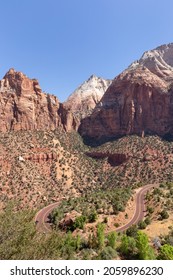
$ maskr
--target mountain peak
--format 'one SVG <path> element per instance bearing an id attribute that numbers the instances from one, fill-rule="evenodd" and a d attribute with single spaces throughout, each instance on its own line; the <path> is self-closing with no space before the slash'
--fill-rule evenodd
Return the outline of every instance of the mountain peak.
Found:
<path id="1" fill-rule="evenodd" d="M 8 72 L 7 73 L 12 74 L 17 71 L 13 68 L 10 68 Z"/>
<path id="2" fill-rule="evenodd" d="M 95 75 L 93 73 L 89 78 L 88 80 L 97 79 L 99 78 Z"/>
<path id="3" fill-rule="evenodd" d="M 13 76 L 14 74 L 16 78 L 23 77 L 27 77 L 24 73 L 20 71 L 16 71 L 14 68 L 10 68 L 5 75 L 4 78 L 10 76 L 8 75 L 12 75 Z"/>
<path id="4" fill-rule="evenodd" d="M 168 44 L 162 45 L 154 49 L 144 52 L 144 53 L 140 59 L 132 63 L 127 70 L 131 69 L 135 69 L 140 66 L 146 67 L 147 68 L 153 73 L 162 78 L 167 80 L 173 78 L 173 43 Z"/>
<path id="5" fill-rule="evenodd" d="M 80 85 L 69 97 L 65 103 L 64 103 L 67 108 L 72 110 L 75 114 L 82 116 L 82 118 L 90 114 L 102 97 L 105 92 L 112 81 L 111 80 L 107 80 L 96 76 L 97 75 L 91 75 L 88 80 L 87 80 Z"/>

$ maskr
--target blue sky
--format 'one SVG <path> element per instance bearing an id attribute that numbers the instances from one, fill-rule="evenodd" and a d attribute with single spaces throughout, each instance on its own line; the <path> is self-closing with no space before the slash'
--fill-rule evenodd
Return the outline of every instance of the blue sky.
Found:
<path id="1" fill-rule="evenodd" d="M 43 90 L 57 95 L 60 101 L 64 101 L 78 86 L 92 74 L 106 78 L 113 78 L 132 63 L 131 62 L 139 58 L 145 50 L 151 49 L 163 44 L 173 42 L 173 0 L 109 0 L 9 0 L 0 2 L 1 6 L 0 27 L 1 25 L 0 40 L 0 79 L 4 76 L 8 69 L 12 67 L 19 71 L 23 72 L 29 77 L 38 79 Z"/>

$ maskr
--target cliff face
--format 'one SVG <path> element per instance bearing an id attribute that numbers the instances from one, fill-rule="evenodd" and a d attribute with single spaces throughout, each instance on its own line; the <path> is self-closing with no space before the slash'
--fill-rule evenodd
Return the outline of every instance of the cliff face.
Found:
<path id="1" fill-rule="evenodd" d="M 81 135 L 87 138 L 99 140 L 117 137 L 124 135 L 133 134 L 143 135 L 148 134 L 157 134 L 162 136 L 173 133 L 173 61 L 173 44 L 169 44 L 152 51 L 145 53 L 139 61 L 135 62 L 121 74 L 116 77 L 95 109 L 91 116 L 86 118 L 83 120 L 79 129 Z"/>
<path id="2" fill-rule="evenodd" d="M 0 114 L 1 118 L 0 125 L 0 131 L 4 132 L 12 130 L 52 130 L 58 127 L 63 127 L 66 131 L 72 128 L 69 124 L 69 121 L 72 125 L 75 130 L 75 121 L 73 118 L 72 114 L 69 113 L 58 100 L 55 96 L 43 93 L 36 79 L 30 79 L 21 72 L 17 72 L 11 68 L 0 82 Z M 68 114 L 68 118 L 64 118 L 67 116 Z"/>
<path id="3" fill-rule="evenodd" d="M 89 152 L 87 153 L 86 154 L 86 155 L 92 158 L 97 159 L 103 159 L 107 158 L 108 164 L 109 162 L 112 166 L 116 166 L 120 165 L 125 162 L 129 159 L 129 155 L 128 154 L 116 153 L 112 153 L 106 152 L 108 153 L 102 152 Z"/>
<path id="4" fill-rule="evenodd" d="M 64 106 L 74 113 L 73 114 L 79 119 L 79 121 L 85 117 L 91 114 L 96 105 L 97 105 L 103 96 L 112 81 L 101 78 L 94 75 L 92 75 L 89 79 L 79 86 L 69 97 L 65 103 L 64 101 Z"/>
<path id="5" fill-rule="evenodd" d="M 10 69 L 9 71 L 0 82 L 0 131 L 4 132 L 12 130 L 53 130 L 61 126 L 66 131 L 77 130 L 79 127 L 79 131 L 83 138 L 100 141 L 125 135 L 136 134 L 140 135 L 151 134 L 157 134 L 161 136 L 168 134 L 173 136 L 173 44 L 164 45 L 153 50 L 145 52 L 141 58 L 130 65 L 124 72 L 119 75 L 113 81 L 92 76 L 77 89 L 68 99 L 64 104 L 61 104 L 55 96 L 49 94 L 43 93 L 36 79 L 30 79 L 20 72 Z"/>

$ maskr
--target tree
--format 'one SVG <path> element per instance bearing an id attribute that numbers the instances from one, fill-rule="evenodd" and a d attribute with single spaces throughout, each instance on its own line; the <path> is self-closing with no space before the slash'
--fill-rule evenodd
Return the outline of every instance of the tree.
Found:
<path id="1" fill-rule="evenodd" d="M 136 246 L 136 242 L 134 238 L 126 235 L 125 234 L 122 236 L 120 248 L 119 249 L 122 255 L 127 258 L 130 259 L 136 256 L 137 250 Z"/>
<path id="2" fill-rule="evenodd" d="M 167 211 L 165 210 L 164 210 L 160 212 L 160 218 L 159 219 L 161 220 L 169 218 L 169 215 Z"/>
<path id="3" fill-rule="evenodd" d="M 158 259 L 161 260 L 173 260 L 173 246 L 169 245 L 170 244 L 166 244 L 162 246 L 161 245 L 159 256 L 158 254 Z"/>
<path id="4" fill-rule="evenodd" d="M 137 235 L 138 230 L 137 225 L 132 225 L 132 226 L 128 228 L 126 232 L 127 236 L 130 236 L 135 238 Z"/>
<path id="5" fill-rule="evenodd" d="M 98 248 L 103 248 L 104 246 L 105 237 L 104 232 L 104 224 L 99 223 L 97 226 L 97 242 Z"/>
<path id="6" fill-rule="evenodd" d="M 145 222 L 146 221 L 140 221 L 138 224 L 139 229 L 145 229 L 147 225 Z"/>
<path id="7" fill-rule="evenodd" d="M 156 259 L 155 258 L 155 257 L 153 249 L 150 247 L 147 235 L 144 233 L 140 231 L 138 231 L 136 240 L 136 244 L 138 249 L 138 255 L 139 259 L 144 260 Z"/>
<path id="8" fill-rule="evenodd" d="M 127 254 L 128 256 L 129 248 L 128 236 L 124 234 L 121 239 L 120 252 L 124 255 L 126 256 Z"/>
<path id="9" fill-rule="evenodd" d="M 110 233 L 109 233 L 107 237 L 108 241 L 108 246 L 112 247 L 114 250 L 115 246 L 117 237 L 117 233 L 116 232 L 112 232 Z"/>

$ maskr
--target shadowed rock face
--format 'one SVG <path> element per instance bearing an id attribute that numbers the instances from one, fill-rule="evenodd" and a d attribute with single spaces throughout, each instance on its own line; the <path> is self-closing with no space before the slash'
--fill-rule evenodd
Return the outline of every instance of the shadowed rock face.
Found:
<path id="1" fill-rule="evenodd" d="M 0 82 L 0 119 L 1 117 L 0 126 L 0 131 L 5 132 L 12 130 L 52 130 L 58 127 L 62 127 L 66 130 L 74 129 L 75 129 L 75 121 L 72 114 L 65 109 L 55 96 L 49 94 L 43 93 L 36 79 L 30 79 L 21 72 L 17 72 L 11 68 Z"/>
<path id="2" fill-rule="evenodd" d="M 84 138 L 95 140 L 108 139 L 133 134 L 143 135 L 148 134 L 157 134 L 161 136 L 173 133 L 173 70 L 172 66 L 173 56 L 173 44 L 169 44 L 152 51 L 145 53 L 139 61 L 134 63 L 126 70 L 123 73 L 116 77 L 96 107 L 92 115 L 84 119 L 79 127 L 79 131 Z"/>
<path id="3" fill-rule="evenodd" d="M 107 158 L 108 163 L 109 163 L 113 166 L 117 166 L 122 164 L 128 160 L 129 159 L 129 155 L 125 154 L 117 153 L 112 153 L 96 152 L 90 152 L 86 153 L 87 156 L 97 159 L 102 159 Z"/>

